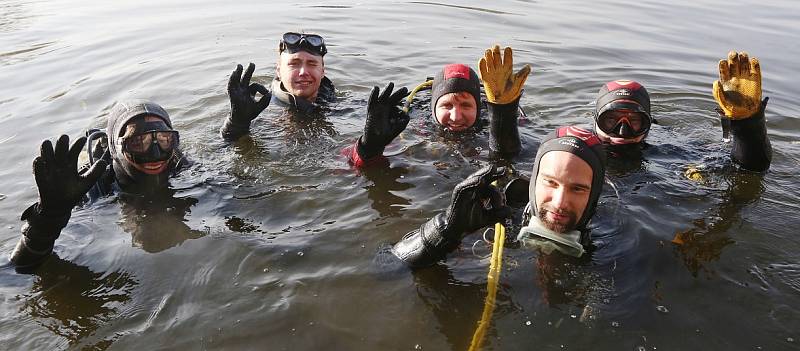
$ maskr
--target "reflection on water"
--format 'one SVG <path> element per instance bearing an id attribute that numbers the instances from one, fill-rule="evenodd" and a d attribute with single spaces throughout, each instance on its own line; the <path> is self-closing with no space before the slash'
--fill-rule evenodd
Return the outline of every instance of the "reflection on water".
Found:
<path id="1" fill-rule="evenodd" d="M 469 246 L 480 234 L 465 237 L 464 247 L 439 266 L 413 273 L 396 267 L 382 271 L 377 252 L 446 207 L 454 184 L 492 159 L 486 147 L 487 129 L 466 137 L 443 134 L 431 120 L 427 92 L 413 102 L 410 126 L 387 151 L 393 153 L 389 167 L 356 172 L 340 154 L 363 130 L 366 97 L 371 86 L 415 86 L 447 62 L 475 64 L 485 48 L 497 42 L 515 47 L 515 61 L 534 67 L 520 104 L 530 117 L 520 130 L 524 142 L 522 155 L 508 164 L 527 176 L 540 138 L 560 124 L 590 125 L 593 96 L 604 81 L 625 78 L 643 82 L 652 96 L 655 124 L 643 149 L 625 150 L 609 164 L 609 182 L 593 225 L 593 248 L 583 261 L 509 248 L 486 349 L 652 349 L 796 349 L 800 298 L 798 220 L 796 100 L 796 5 L 792 2 L 762 4 L 715 1 L 703 3 L 607 2 L 590 5 L 571 2 L 501 1 L 489 4 L 432 2 L 248 3 L 124 1 L 114 3 L 12 0 L 0 3 L 1 153 L 0 248 L 9 253 L 20 234 L 19 212 L 37 199 L 29 165 L 42 139 L 104 126 L 109 105 L 134 96 L 155 100 L 167 108 L 181 134 L 182 147 L 196 164 L 172 182 L 176 193 L 153 203 L 113 197 L 76 211 L 55 248 L 58 255 L 33 275 L 18 275 L 8 265 L 0 268 L 3 295 L 0 339 L 11 349 L 255 349 L 436 349 L 464 349 L 470 340 L 485 297 L 487 261 L 472 254 Z M 338 101 L 314 118 L 296 119 L 272 105 L 254 121 L 250 135 L 230 144 L 221 140 L 218 128 L 230 109 L 224 85 L 234 64 L 253 61 L 259 68 L 253 80 L 266 85 L 272 77 L 278 37 L 288 29 L 323 33 L 331 51 L 325 58 L 326 75 L 336 83 Z M 772 169 L 764 175 L 747 174 L 731 168 L 710 94 L 717 63 L 730 49 L 747 50 L 762 62 L 769 131 L 775 151 Z M 686 179 L 686 169 L 699 168 L 705 181 Z M 758 25 L 740 26 L 738 19 L 744 12 Z"/>
<path id="2" fill-rule="evenodd" d="M 700 272 L 710 276 L 715 275 L 713 269 L 709 267 L 710 263 L 719 260 L 725 247 L 735 243 L 734 238 L 730 236 L 730 229 L 740 221 L 743 209 L 759 199 L 764 190 L 762 174 L 735 173 L 731 176 L 723 178 L 721 186 L 726 187 L 723 191 L 720 204 L 702 217 L 695 219 L 691 222 L 692 228 L 678 232 L 672 241 L 676 244 L 675 251 L 679 254 L 687 268 L 696 277 Z"/>
<path id="3" fill-rule="evenodd" d="M 44 43 L 38 43 L 32 44 L 28 47 L 12 51 L 0 53 L 0 64 L 5 65 L 10 65 L 35 58 L 40 55 L 47 53 L 49 47 L 57 42 L 46 42 Z"/>
<path id="4" fill-rule="evenodd" d="M 156 253 L 178 245 L 188 239 L 195 239 L 206 235 L 203 231 L 192 229 L 185 224 L 185 217 L 193 205 L 197 204 L 198 200 L 190 197 L 180 198 L 174 197 L 174 193 L 171 189 L 169 193 L 160 195 L 155 198 L 144 198 L 134 195 L 120 194 L 121 211 L 119 224 L 122 229 L 131 235 L 133 245 L 141 248 L 147 252 Z"/>
<path id="5" fill-rule="evenodd" d="M 0 4 L 0 32 L 9 32 L 21 29 L 26 21 L 30 20 L 33 15 L 29 8 L 32 4 L 21 1 L 11 0 Z"/>
<path id="6" fill-rule="evenodd" d="M 362 170 L 362 175 L 373 184 L 366 186 L 367 195 L 371 202 L 371 207 L 379 213 L 383 217 L 399 217 L 404 208 L 411 204 L 412 200 L 396 194 L 399 194 L 414 187 L 413 184 L 402 182 L 401 179 L 410 172 L 409 169 L 402 167 L 376 167 L 369 169 Z"/>
<path id="7" fill-rule="evenodd" d="M 72 342 L 80 340 L 95 332 L 101 326 L 110 322 L 117 317 L 120 307 L 130 300 L 130 293 L 136 285 L 135 278 L 124 272 L 110 272 L 96 273 L 87 268 L 53 256 L 34 274 L 37 278 L 29 292 L 20 297 L 24 302 L 21 313 L 29 315 L 32 319 L 56 335 Z"/>
<path id="8" fill-rule="evenodd" d="M 417 1 L 413 1 L 409 3 L 416 4 L 437 6 L 441 6 L 451 8 L 469 10 L 477 11 L 495 14 L 512 15 L 511 13 L 504 12 L 490 9 L 486 8 L 467 6 L 461 6 L 443 3 Z M 520 15 L 522 14 L 512 14 L 514 15 Z"/>

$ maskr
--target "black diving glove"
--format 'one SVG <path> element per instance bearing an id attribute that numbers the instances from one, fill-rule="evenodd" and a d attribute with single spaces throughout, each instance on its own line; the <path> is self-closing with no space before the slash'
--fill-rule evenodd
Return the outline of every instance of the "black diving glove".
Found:
<path id="1" fill-rule="evenodd" d="M 505 169 L 492 166 L 487 166 L 476 172 L 460 183 L 453 189 L 452 202 L 445 214 L 444 228 L 441 228 L 442 235 L 450 239 L 460 240 L 463 235 L 504 220 L 509 217 L 511 213 L 510 209 L 506 206 L 504 197 L 501 191 L 491 184 L 505 173 Z"/>
<path id="2" fill-rule="evenodd" d="M 239 64 L 231 75 L 228 84 L 228 91 L 231 107 L 231 116 L 226 119 L 221 131 L 224 136 L 237 136 L 245 133 L 249 131 L 250 123 L 254 119 L 269 105 L 272 94 L 265 86 L 257 83 L 249 83 L 255 69 L 255 65 L 251 62 L 242 76 L 243 66 Z M 260 99 L 256 101 L 256 92 L 262 95 Z"/>
<path id="3" fill-rule="evenodd" d="M 399 108 L 401 102 L 408 94 L 407 88 L 403 87 L 392 93 L 394 87 L 394 83 L 389 83 L 383 93 L 379 95 L 379 87 L 374 87 L 368 100 L 367 115 L 364 132 L 359 141 L 357 150 L 360 156 L 364 159 L 368 159 L 382 154 L 386 146 L 403 131 L 411 118 Z"/>
<path id="4" fill-rule="evenodd" d="M 49 256 L 61 231 L 66 225 L 71 215 L 71 211 L 103 173 L 108 164 L 105 160 L 99 160 L 79 174 L 77 166 L 78 157 L 86 141 L 86 137 L 78 138 L 70 149 L 68 136 L 62 135 L 57 142 L 55 148 L 49 140 L 43 142 L 40 149 L 40 155 L 33 160 L 33 171 L 39 194 L 39 201 L 25 210 L 20 219 L 27 222 L 22 228 L 22 235 L 9 259 L 16 267 L 18 271 L 25 272 L 38 266 Z"/>
<path id="5" fill-rule="evenodd" d="M 392 253 L 397 257 L 413 267 L 420 267 L 427 266 L 441 259 L 458 245 L 464 235 L 503 220 L 511 216 L 511 209 L 505 205 L 503 194 L 491 183 L 504 174 L 504 170 L 492 166 L 486 167 L 471 175 L 455 187 L 453 191 L 452 201 L 445 213 L 439 214 L 424 224 L 418 229 L 408 234 L 399 242 L 393 246 Z"/>
<path id="6" fill-rule="evenodd" d="M 71 211 L 97 181 L 108 165 L 106 161 L 101 159 L 95 162 L 91 167 L 79 174 L 77 166 L 78 157 L 86 141 L 86 137 L 82 137 L 76 140 L 70 148 L 68 135 L 63 135 L 56 141 L 55 149 L 49 139 L 43 142 L 40 149 L 40 155 L 33 160 L 33 171 L 39 194 L 39 200 L 37 208 L 38 214 L 49 216 L 61 216 L 68 215 Z"/>

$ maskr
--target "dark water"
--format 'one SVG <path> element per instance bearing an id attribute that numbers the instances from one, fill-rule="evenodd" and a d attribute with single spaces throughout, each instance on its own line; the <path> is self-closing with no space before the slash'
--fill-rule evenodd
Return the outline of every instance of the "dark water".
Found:
<path id="1" fill-rule="evenodd" d="M 547 259 L 523 250 L 507 249 L 496 310 L 486 349 L 605 350 L 705 349 L 800 350 L 800 229 L 797 169 L 800 164 L 797 104 L 798 7 L 795 2 L 588 2 L 501 1 L 490 4 L 471 2 L 248 2 L 62 1 L 5 0 L 0 5 L 0 208 L 0 252 L 7 257 L 20 233 L 19 213 L 37 198 L 30 166 L 41 140 L 102 126 L 113 102 L 132 97 L 151 98 L 167 108 L 180 132 L 183 147 L 196 164 L 173 181 L 174 196 L 150 204 L 113 196 L 76 211 L 56 244 L 56 256 L 33 275 L 16 274 L 11 266 L 0 267 L 0 348 L 13 350 L 90 349 L 257 349 L 281 350 L 466 349 L 482 310 L 488 263 L 469 249 L 480 234 L 470 235 L 444 265 L 415 273 L 382 269 L 375 253 L 446 207 L 453 186 L 487 161 L 485 133 L 458 143 L 440 140 L 424 112 L 417 112 L 395 148 L 408 147 L 385 169 L 361 173 L 351 170 L 338 151 L 357 137 L 362 129 L 366 94 L 373 85 L 416 85 L 445 63 L 464 62 L 474 66 L 484 49 L 497 42 L 515 48 L 515 62 L 534 66 L 521 103 L 529 118 L 522 131 L 526 147 L 516 166 L 528 171 L 539 139 L 558 124 L 590 125 L 593 96 L 603 82 L 624 77 L 644 82 L 651 94 L 657 120 L 641 163 L 613 164 L 609 177 L 619 192 L 606 187 L 593 232 L 596 251 L 586 260 Z M 216 132 L 229 108 L 224 86 L 236 63 L 256 62 L 256 80 L 266 84 L 273 78 L 278 36 L 289 29 L 320 32 L 330 44 L 325 67 L 340 96 L 323 121 L 295 124 L 274 107 L 262 114 L 249 137 L 227 146 Z M 771 97 L 767 123 L 774 150 L 772 169 L 763 177 L 740 173 L 730 167 L 710 92 L 717 61 L 732 49 L 748 51 L 762 61 L 764 95 Z M 704 182 L 689 181 L 682 175 L 688 167 L 701 167 Z M 486 254 L 486 246 L 477 245 L 476 254 Z M 671 242 L 679 232 L 684 245 Z"/>

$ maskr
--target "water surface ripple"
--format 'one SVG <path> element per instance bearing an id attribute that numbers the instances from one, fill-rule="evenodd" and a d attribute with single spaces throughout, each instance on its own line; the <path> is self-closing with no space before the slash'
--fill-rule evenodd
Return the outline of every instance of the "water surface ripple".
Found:
<path id="1" fill-rule="evenodd" d="M 444 140 L 433 130 L 423 92 L 408 128 L 388 151 L 396 153 L 389 168 L 355 173 L 338 153 L 362 131 L 367 95 L 373 85 L 415 86 L 447 62 L 475 64 L 485 48 L 496 43 L 513 46 L 516 64 L 530 63 L 533 69 L 520 104 L 529 116 L 521 129 L 525 147 L 515 166 L 528 173 L 539 140 L 555 126 L 566 124 L 590 125 L 595 92 L 605 81 L 623 78 L 639 80 L 650 90 L 656 120 L 642 162 L 612 164 L 607 187 L 593 225 L 595 252 L 584 261 L 548 260 L 524 250 L 506 249 L 497 306 L 485 349 L 504 350 L 798 349 L 800 341 L 800 226 L 797 169 L 800 163 L 797 69 L 799 8 L 794 1 L 753 2 L 575 1 L 294 1 L 244 2 L 194 1 L 4 0 L 0 6 L 0 178 L 0 251 L 5 261 L 20 235 L 19 213 L 37 198 L 30 165 L 41 140 L 103 126 L 114 102 L 133 97 L 151 98 L 166 107 L 180 132 L 183 149 L 196 163 L 172 182 L 174 194 L 162 203 L 137 203 L 115 196 L 76 210 L 55 246 L 56 255 L 34 275 L 17 274 L 8 264 L 0 268 L 0 345 L 9 350 L 93 349 L 466 350 L 485 297 L 487 262 L 469 248 L 481 235 L 472 233 L 446 263 L 416 273 L 383 267 L 377 253 L 447 206 L 453 185 L 488 161 L 485 132 L 458 142 Z M 291 29 L 322 33 L 330 45 L 325 67 L 340 96 L 323 120 L 298 124 L 273 106 L 255 120 L 251 135 L 231 144 L 220 141 L 217 130 L 230 109 L 224 86 L 236 63 L 256 63 L 255 81 L 267 84 L 273 79 L 279 35 Z M 730 165 L 711 96 L 717 61 L 732 49 L 748 51 L 762 62 L 764 95 L 770 97 L 767 123 L 774 150 L 772 169 L 763 177 L 735 171 Z M 705 180 L 696 183 L 682 176 L 687 167 L 700 168 Z M 672 243 L 677 234 L 685 244 Z"/>

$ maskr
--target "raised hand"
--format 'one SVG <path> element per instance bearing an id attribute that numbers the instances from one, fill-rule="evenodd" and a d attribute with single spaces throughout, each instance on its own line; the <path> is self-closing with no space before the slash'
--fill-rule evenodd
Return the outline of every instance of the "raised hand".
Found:
<path id="1" fill-rule="evenodd" d="M 257 117 L 270 103 L 271 93 L 267 88 L 260 84 L 256 83 L 250 83 L 251 78 L 255 68 L 254 64 L 250 63 L 246 71 L 242 74 L 243 69 L 242 65 L 238 65 L 231 75 L 228 84 L 228 93 L 231 105 L 231 116 L 232 122 L 238 126 L 245 126 L 249 127 L 251 121 Z M 262 95 L 260 99 L 256 101 L 256 92 Z"/>
<path id="2" fill-rule="evenodd" d="M 511 215 L 510 208 L 506 206 L 503 193 L 491 184 L 505 173 L 504 169 L 493 166 L 487 166 L 476 172 L 460 183 L 453 189 L 452 202 L 446 213 L 446 236 L 462 235 L 503 220 Z"/>
<path id="3" fill-rule="evenodd" d="M 484 57 L 479 60 L 479 67 L 481 76 L 488 101 L 495 104 L 507 104 L 512 102 L 519 98 L 524 84 L 531 71 L 531 67 L 527 63 L 518 73 L 513 73 L 513 53 L 511 47 L 505 47 L 503 56 L 501 54 L 499 45 L 495 45 L 494 47 L 486 50 Z"/>
<path id="4" fill-rule="evenodd" d="M 744 119 L 752 116 L 760 110 L 762 92 L 760 63 L 757 58 L 749 58 L 747 53 L 730 51 L 727 60 L 719 60 L 719 79 L 713 83 L 713 96 L 727 117 L 734 119 Z"/>
<path id="5" fill-rule="evenodd" d="M 86 137 L 82 137 L 76 140 L 70 148 L 68 135 L 62 135 L 56 143 L 55 148 L 49 140 L 43 142 L 40 149 L 40 155 L 33 160 L 33 171 L 39 194 L 39 210 L 41 214 L 57 216 L 68 214 L 85 195 L 93 184 L 95 184 L 107 166 L 107 162 L 103 160 L 96 161 L 91 168 L 79 175 L 77 165 L 78 157 L 86 141 Z"/>
<path id="6" fill-rule="evenodd" d="M 377 86 L 373 88 L 371 95 L 368 101 L 367 116 L 364 131 L 359 143 L 359 152 L 363 158 L 370 158 L 382 154 L 386 146 L 405 129 L 410 119 L 408 115 L 400 109 L 401 100 L 409 94 L 407 88 L 403 87 L 392 93 L 394 87 L 394 83 L 389 83 L 381 95 Z"/>

